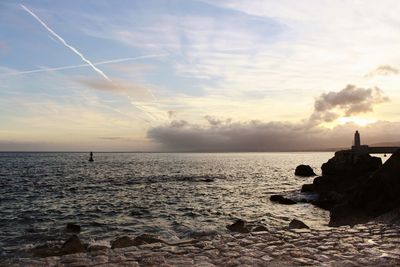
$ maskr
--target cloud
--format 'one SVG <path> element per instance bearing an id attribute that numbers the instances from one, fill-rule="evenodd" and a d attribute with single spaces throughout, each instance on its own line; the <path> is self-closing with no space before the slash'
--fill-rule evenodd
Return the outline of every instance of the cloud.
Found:
<path id="1" fill-rule="evenodd" d="M 153 128 L 148 131 L 148 137 L 154 142 L 159 144 L 161 149 L 167 151 L 231 152 L 260 151 L 295 151 L 321 149 L 350 147 L 352 142 L 352 137 L 355 130 L 361 130 L 363 139 L 370 144 L 385 141 L 398 141 L 399 138 L 396 133 L 400 131 L 400 123 L 388 122 L 381 121 L 359 129 L 360 126 L 350 123 L 330 129 L 314 126 L 310 126 L 304 123 L 276 122 L 269 122 L 265 123 L 257 121 L 241 122 L 228 122 L 216 125 L 210 124 L 205 126 L 181 120 L 171 122 L 170 124 Z"/>
<path id="2" fill-rule="evenodd" d="M 242 122 L 236 122 L 231 119 L 222 119 L 208 115 L 203 118 L 207 121 L 207 125 L 181 120 L 174 120 L 168 124 L 148 129 L 147 137 L 160 145 L 161 149 L 171 151 L 283 151 L 291 151 L 333 148 L 350 146 L 353 132 L 360 126 L 350 123 L 337 126 L 332 130 L 321 126 L 321 122 L 330 122 L 342 115 L 349 116 L 365 112 L 372 111 L 374 105 L 388 101 L 379 88 L 364 89 L 349 85 L 338 92 L 331 92 L 322 94 L 315 100 L 314 111 L 308 120 L 303 120 L 297 123 L 281 121 L 265 122 L 254 120 Z M 373 143 L 382 140 L 398 140 L 396 133 L 400 130 L 400 123 L 377 122 L 362 129 Z"/>
<path id="3" fill-rule="evenodd" d="M 79 82 L 90 88 L 95 90 L 109 92 L 126 93 L 130 96 L 136 100 L 154 100 L 154 96 L 149 86 L 136 84 L 135 83 L 123 80 L 119 80 L 115 79 L 111 82 L 101 79 L 80 79 Z"/>
<path id="4" fill-rule="evenodd" d="M 167 110 L 167 114 L 169 119 L 174 119 L 172 118 L 176 117 L 177 113 L 177 111 L 173 110 L 169 110 L 168 112 Z"/>
<path id="5" fill-rule="evenodd" d="M 396 68 L 389 65 L 381 65 L 376 69 L 372 71 L 366 75 L 364 76 L 367 78 L 375 76 L 381 76 L 396 75 L 400 74 L 400 70 Z"/>
<path id="6" fill-rule="evenodd" d="M 374 105 L 389 101 L 389 98 L 383 95 L 383 91 L 377 87 L 366 89 L 362 88 L 358 88 L 354 85 L 349 84 L 345 88 L 338 92 L 332 92 L 324 93 L 317 98 L 314 103 L 314 112 L 310 117 L 310 121 L 321 121 L 330 122 L 341 116 L 350 116 L 373 111 Z"/>

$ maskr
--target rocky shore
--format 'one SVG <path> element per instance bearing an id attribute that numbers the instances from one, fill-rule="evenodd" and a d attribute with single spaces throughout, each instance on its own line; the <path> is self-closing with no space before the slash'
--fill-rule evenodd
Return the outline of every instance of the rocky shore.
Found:
<path id="1" fill-rule="evenodd" d="M 314 193 L 318 197 L 311 202 L 319 207 L 326 209 L 330 211 L 330 226 L 353 225 L 370 221 L 388 213 L 392 213 L 389 223 L 396 223 L 400 222 L 400 217 L 396 216 L 396 210 L 400 209 L 400 150 L 394 153 L 383 165 L 380 158 L 371 156 L 366 153 L 349 150 L 336 152 L 334 157 L 322 165 L 322 176 L 315 178 L 312 184 L 304 184 L 301 191 L 307 193 Z"/>
<path id="2" fill-rule="evenodd" d="M 269 199 L 277 204 L 294 205 L 299 202 L 308 202 L 330 211 L 330 226 L 322 229 L 313 229 L 295 218 L 285 227 L 278 228 L 258 223 L 249 223 L 242 220 L 238 220 L 227 226 L 227 232 L 216 233 L 186 240 L 174 241 L 167 241 L 155 236 L 144 234 L 135 237 L 125 236 L 115 238 L 106 245 L 93 245 L 85 244 L 79 239 L 80 225 L 69 224 L 66 229 L 71 235 L 64 243 L 55 245 L 46 244 L 33 248 L 28 257 L 18 257 L 0 262 L 0 266 L 383 266 L 400 266 L 400 230 L 398 222 L 400 221 L 400 151 L 396 152 L 383 165 L 380 158 L 361 153 L 354 153 L 350 151 L 339 151 L 326 163 L 322 165 L 322 176 L 316 177 L 312 184 L 303 185 L 301 190 L 305 195 L 309 194 L 315 196 L 301 200 L 294 200 L 286 196 L 272 195 Z M 302 165 L 295 170 L 297 176 L 315 176 L 314 171 L 308 165 Z"/>
<path id="3" fill-rule="evenodd" d="M 358 225 L 352 228 L 347 226 L 317 230 L 309 229 L 292 229 L 286 228 L 247 233 L 235 233 L 210 236 L 178 243 L 153 242 L 155 243 L 128 246 L 123 248 L 115 248 L 105 247 L 88 252 L 41 258 L 20 258 L 1 263 L 0 266 L 200 266 L 204 267 L 209 266 L 396 266 L 400 265 L 400 231 L 398 227 L 374 222 L 363 225 Z"/>

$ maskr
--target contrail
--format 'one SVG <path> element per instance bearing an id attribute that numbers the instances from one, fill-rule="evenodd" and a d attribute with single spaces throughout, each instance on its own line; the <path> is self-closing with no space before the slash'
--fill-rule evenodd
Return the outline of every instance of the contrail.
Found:
<path id="1" fill-rule="evenodd" d="M 74 65 L 57 67 L 49 68 L 43 68 L 25 71 L 7 73 L 3 74 L 0 74 L 0 76 L 10 76 L 26 74 L 45 72 L 52 71 L 65 70 L 79 68 L 86 67 L 90 67 L 90 65 L 88 64 L 82 64 L 78 65 Z M 92 63 L 92 64 L 96 66 L 99 65 L 104 65 L 108 64 L 124 62 L 148 58 L 152 58 L 165 56 L 168 54 L 157 54 L 155 55 L 148 55 L 144 56 L 132 57 L 118 59 L 103 61 Z"/>
<path id="2" fill-rule="evenodd" d="M 45 24 L 39 17 L 26 7 L 24 5 L 20 4 L 21 7 L 31 15 L 48 31 L 55 37 L 65 46 L 75 53 L 76 54 L 87 64 L 94 69 L 94 70 L 108 81 L 112 81 L 104 72 L 99 69 L 89 60 L 84 57 L 85 56 L 72 46 L 70 45 L 60 36 Z"/>

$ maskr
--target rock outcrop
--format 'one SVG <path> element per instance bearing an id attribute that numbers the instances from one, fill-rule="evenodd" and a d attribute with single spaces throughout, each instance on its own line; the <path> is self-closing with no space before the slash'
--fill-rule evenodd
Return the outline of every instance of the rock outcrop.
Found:
<path id="1" fill-rule="evenodd" d="M 323 175 L 315 178 L 312 184 L 307 184 L 303 185 L 301 191 L 308 193 L 315 193 L 319 196 L 316 199 L 311 201 L 314 205 L 327 210 L 331 210 L 342 201 L 343 198 L 354 188 L 358 186 L 365 181 L 367 177 L 382 166 L 382 162 L 380 158 L 371 156 L 365 153 L 357 153 L 345 150 L 347 151 L 339 151 L 334 154 L 336 155 L 321 166 Z"/>
<path id="2" fill-rule="evenodd" d="M 400 149 L 387 160 L 383 166 L 371 175 L 366 177 L 358 186 L 349 191 L 335 207 L 331 211 L 330 226 L 349 225 L 353 225 L 358 223 L 362 223 L 375 218 L 389 212 L 400 209 Z"/>
<path id="3" fill-rule="evenodd" d="M 297 176 L 308 177 L 312 176 L 316 176 L 316 175 L 313 170 L 309 165 L 300 165 L 296 167 L 295 171 L 295 175 Z"/>
<path id="4" fill-rule="evenodd" d="M 331 211 L 329 226 L 353 225 L 369 221 L 390 212 L 393 214 L 398 214 L 392 211 L 400 210 L 400 150 L 396 151 L 382 166 L 382 160 L 377 157 L 373 157 L 366 153 L 355 152 L 350 150 L 336 152 L 334 157 L 322 165 L 322 176 L 314 178 L 313 184 L 304 184 L 301 191 L 308 193 L 315 193 L 318 197 L 310 202 L 317 206 Z"/>
<path id="5" fill-rule="evenodd" d="M 379 168 L 382 164 L 382 160 L 378 157 L 373 157 L 366 153 L 357 153 L 350 150 L 343 150 L 335 153 L 335 156 L 329 160 L 321 166 L 323 176 L 332 175 L 343 175 L 341 174 L 350 175 L 356 175 L 370 172 L 374 171 Z"/>

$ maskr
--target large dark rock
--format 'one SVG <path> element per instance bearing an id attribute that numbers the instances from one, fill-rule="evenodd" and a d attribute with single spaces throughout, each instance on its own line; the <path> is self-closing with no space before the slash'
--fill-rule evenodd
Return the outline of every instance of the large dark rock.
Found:
<path id="1" fill-rule="evenodd" d="M 331 175 L 339 175 L 344 174 L 348 175 L 350 174 L 355 175 L 362 174 L 374 171 L 382 166 L 382 160 L 378 157 L 373 157 L 366 153 L 357 153 L 350 150 L 343 150 L 335 153 L 335 156 L 322 165 L 322 176 Z"/>
<path id="2" fill-rule="evenodd" d="M 226 226 L 228 230 L 232 231 L 233 232 L 244 233 L 248 233 L 250 232 L 248 228 L 246 226 L 246 222 L 240 219 L 238 219 L 231 225 Z"/>
<path id="3" fill-rule="evenodd" d="M 307 177 L 314 176 L 316 175 L 313 170 L 309 165 L 300 165 L 296 167 L 295 171 L 295 175 L 300 176 Z"/>
<path id="4" fill-rule="evenodd" d="M 312 184 L 304 184 L 301 189 L 301 192 L 314 192 L 314 185 Z"/>
<path id="5" fill-rule="evenodd" d="M 382 167 L 370 176 L 365 177 L 364 181 L 348 193 L 337 206 L 332 209 L 330 223 L 331 226 L 347 225 L 352 225 L 365 222 L 384 214 L 400 208 L 400 150 L 398 150 L 388 159 Z"/>
<path id="6" fill-rule="evenodd" d="M 342 200 L 346 195 L 365 181 L 368 176 L 381 167 L 382 163 L 380 158 L 370 156 L 369 154 L 350 151 L 351 150 L 337 151 L 334 156 L 321 166 L 323 175 L 315 178 L 312 184 L 306 184 L 302 186 L 301 192 L 312 193 L 317 194 L 317 198 L 310 202 L 317 206 L 327 210 L 331 210 L 342 202 Z"/>
<path id="7" fill-rule="evenodd" d="M 280 204 L 288 205 L 292 205 L 297 203 L 296 201 L 283 197 L 285 196 L 279 195 L 272 195 L 270 198 L 270 199 L 272 202 L 276 202 Z"/>
<path id="8" fill-rule="evenodd" d="M 86 250 L 85 246 L 84 245 L 80 240 L 77 235 L 74 235 L 68 239 L 63 245 L 61 248 L 60 253 L 61 254 L 69 254 L 85 252 Z"/>

